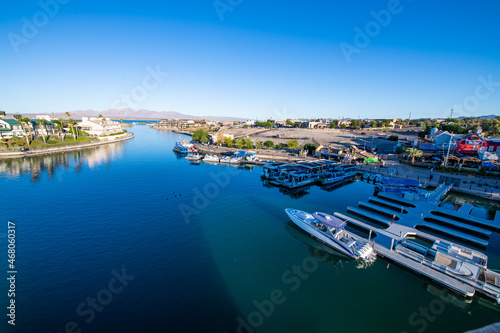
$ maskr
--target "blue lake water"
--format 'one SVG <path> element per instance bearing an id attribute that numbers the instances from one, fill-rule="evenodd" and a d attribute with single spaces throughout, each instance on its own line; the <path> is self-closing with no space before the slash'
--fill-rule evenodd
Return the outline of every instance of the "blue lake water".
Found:
<path id="1" fill-rule="evenodd" d="M 264 187 L 260 179 L 260 168 L 241 168 L 204 164 L 194 165 L 174 154 L 172 148 L 179 135 L 138 125 L 127 129 L 137 135 L 132 141 L 76 152 L 18 160 L 0 161 L 0 185 L 2 196 L 0 240 L 0 271 L 7 276 L 7 220 L 16 223 L 16 327 L 7 324 L 6 313 L 8 284 L 4 278 L 0 286 L 1 332 L 156 332 L 424 332 L 460 332 L 500 321 L 500 308 L 487 299 L 477 297 L 467 300 L 380 258 L 371 267 L 361 267 L 354 261 L 324 253 L 313 240 L 289 225 L 284 208 L 293 207 L 308 211 L 345 212 L 348 205 L 355 206 L 373 193 L 373 184 L 357 181 L 329 192 L 313 186 L 301 198 L 284 194 L 274 187 Z M 500 269 L 500 237 L 495 232 L 486 251 L 490 258 L 489 267 Z"/>

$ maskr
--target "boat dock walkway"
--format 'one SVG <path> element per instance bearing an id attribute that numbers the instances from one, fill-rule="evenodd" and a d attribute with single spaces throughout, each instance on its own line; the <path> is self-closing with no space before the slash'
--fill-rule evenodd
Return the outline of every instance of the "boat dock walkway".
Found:
<path id="1" fill-rule="evenodd" d="M 380 207 L 381 206 L 371 204 L 366 202 L 360 201 L 358 204 L 360 207 L 369 209 L 374 211 L 379 214 L 388 216 L 392 219 L 393 215 L 395 217 L 395 221 L 400 219 L 400 216 L 395 212 L 391 210 Z"/>
<path id="2" fill-rule="evenodd" d="M 404 206 L 394 204 L 390 202 L 383 200 L 380 199 L 376 197 L 369 197 L 369 202 L 372 202 L 378 205 L 384 206 L 392 209 L 407 215 L 408 211 Z"/>
<path id="3" fill-rule="evenodd" d="M 500 219 L 496 219 L 493 221 L 479 218 L 469 215 L 470 214 L 465 215 L 459 211 L 458 212 L 454 212 L 450 210 L 442 209 L 437 209 L 430 212 L 433 214 L 442 216 L 464 222 L 468 222 L 477 225 L 493 229 L 493 230 L 500 231 L 500 224 L 498 223 Z"/>
<path id="4" fill-rule="evenodd" d="M 424 276 L 439 284 L 444 286 L 466 297 L 472 297 L 476 290 L 471 286 L 455 279 L 450 276 L 418 263 L 382 246 L 375 244 L 374 248 L 378 255 L 382 256 L 394 262 L 399 265 L 411 270 L 416 273 Z"/>
<path id="5" fill-rule="evenodd" d="M 426 222 L 422 222 L 417 226 L 423 227 L 439 232 L 446 234 L 446 235 L 461 239 L 473 244 L 485 247 L 488 245 L 488 241 L 483 239 L 466 234 L 462 232 L 458 231 L 445 227 L 432 223 Z"/>
<path id="6" fill-rule="evenodd" d="M 388 229 L 379 229 L 360 221 L 340 213 L 334 213 L 335 216 L 349 223 L 356 225 L 369 231 L 374 231 L 377 235 L 373 246 L 377 254 L 390 260 L 401 266 L 411 270 L 416 273 L 424 276 L 464 296 L 471 297 L 475 294 L 475 289 L 471 286 L 452 278 L 452 277 L 423 265 L 392 251 L 392 247 L 395 242 L 409 235 L 415 235 L 427 239 L 440 239 L 431 235 L 397 224 L 392 224 Z"/>
<path id="7" fill-rule="evenodd" d="M 456 227 L 456 228 L 465 230 L 470 231 L 476 234 L 480 235 L 484 237 L 488 237 L 491 235 L 491 231 L 478 227 L 473 226 L 443 217 L 436 215 L 432 215 L 434 216 L 429 216 L 424 219 L 425 221 L 429 222 L 446 224 L 452 226 Z M 431 221 L 428 220 L 433 220 Z"/>
<path id="8" fill-rule="evenodd" d="M 380 193 L 379 192 L 378 197 L 390 202 L 391 202 L 407 207 L 411 208 L 415 208 L 416 207 L 416 203 L 405 199 L 384 193 Z"/>
<path id="9" fill-rule="evenodd" d="M 347 210 L 356 214 L 360 215 L 365 218 L 387 226 L 391 225 L 391 221 L 386 220 L 386 219 L 381 217 L 381 216 L 370 213 L 365 210 L 356 208 L 348 205 Z"/>

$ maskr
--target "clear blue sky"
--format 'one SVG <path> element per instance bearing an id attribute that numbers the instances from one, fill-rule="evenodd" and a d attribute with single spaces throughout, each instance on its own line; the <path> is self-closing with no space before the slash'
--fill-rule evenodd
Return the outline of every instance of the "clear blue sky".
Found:
<path id="1" fill-rule="evenodd" d="M 53 0 L 27 1 L 5 3 L 0 13 L 0 65 L 2 76 L 0 95 L 0 110 L 18 113 L 44 113 L 91 109 L 99 111 L 129 105 L 136 109 L 180 112 L 193 115 L 221 115 L 264 119 L 325 117 L 376 118 L 408 117 L 447 117 L 454 106 L 456 116 L 474 116 L 500 113 L 500 3 L 496 1 L 447 1 L 403 0 L 396 6 L 394 1 L 301 1 L 219 0 L 219 13 L 212 1 L 122 1 L 62 0 L 56 10 Z M 371 12 L 379 12 L 390 7 L 390 17 L 382 15 L 384 22 L 377 24 Z M 157 82 L 147 75 L 157 68 L 162 72 Z M 368 39 L 356 38 L 356 26 Z M 51 4 L 46 15 L 40 3 Z M 345 57 L 346 50 L 357 50 Z M 38 31 L 29 30 L 32 24 Z M 128 99 L 121 95 L 135 96 Z"/>

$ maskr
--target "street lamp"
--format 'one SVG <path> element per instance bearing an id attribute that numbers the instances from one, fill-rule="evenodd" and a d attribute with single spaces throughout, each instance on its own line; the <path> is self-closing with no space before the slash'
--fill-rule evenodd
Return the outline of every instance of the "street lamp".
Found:
<path id="1" fill-rule="evenodd" d="M 451 143 L 454 136 L 454 134 L 451 134 L 448 148 L 447 155 L 445 161 L 445 165 L 444 165 L 446 168 L 448 160 L 449 156 L 450 149 L 451 147 Z"/>

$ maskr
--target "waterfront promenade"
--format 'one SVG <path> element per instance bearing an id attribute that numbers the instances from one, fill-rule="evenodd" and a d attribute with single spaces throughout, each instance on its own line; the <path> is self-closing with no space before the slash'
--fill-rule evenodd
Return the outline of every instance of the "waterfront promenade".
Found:
<path id="1" fill-rule="evenodd" d="M 0 152 L 0 159 L 5 158 L 19 158 L 26 157 L 59 153 L 89 148 L 114 143 L 126 141 L 134 138 L 134 133 L 127 133 L 122 136 L 118 136 L 112 139 L 114 140 L 95 142 L 91 143 L 77 144 L 44 149 L 30 150 L 22 152 L 20 151 L 16 151 Z"/>
<path id="2" fill-rule="evenodd" d="M 451 191 L 480 197 L 493 200 L 500 201 L 500 180 L 499 178 L 461 174 L 448 172 L 441 172 L 436 170 L 401 164 L 392 161 L 385 163 L 385 167 L 370 165 L 358 165 L 358 170 L 376 173 L 394 178 L 400 178 L 417 180 L 425 185 L 437 186 L 442 182 L 459 182 L 459 184 L 454 186 Z"/>

